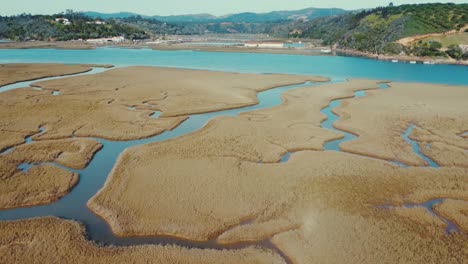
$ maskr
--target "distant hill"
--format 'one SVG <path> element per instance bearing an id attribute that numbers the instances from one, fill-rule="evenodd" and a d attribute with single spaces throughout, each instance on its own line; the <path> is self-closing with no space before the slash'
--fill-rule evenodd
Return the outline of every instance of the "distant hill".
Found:
<path id="1" fill-rule="evenodd" d="M 166 16 L 150 16 L 140 15 L 143 18 L 153 18 L 164 22 L 181 23 L 193 22 L 195 23 L 222 22 L 243 23 L 241 22 L 252 23 L 270 22 L 286 20 L 297 20 L 308 21 L 317 18 L 338 15 L 346 13 L 347 11 L 342 9 L 334 8 L 323 9 L 319 8 L 308 8 L 306 9 L 291 11 L 276 11 L 265 13 L 257 13 L 247 12 L 222 16 L 215 16 L 208 14 L 195 14 Z M 85 15 L 92 17 L 100 17 L 104 19 L 113 18 L 126 18 L 139 15 L 138 14 L 128 12 L 112 13 L 103 13 L 88 11 L 90 12 L 84 12 Z"/>
<path id="2" fill-rule="evenodd" d="M 85 12 L 82 13 L 85 15 L 94 18 L 98 18 L 98 17 L 103 19 L 116 18 L 126 18 L 134 16 L 138 16 L 138 14 L 129 12 L 110 13 L 104 13 L 89 11 Z"/>

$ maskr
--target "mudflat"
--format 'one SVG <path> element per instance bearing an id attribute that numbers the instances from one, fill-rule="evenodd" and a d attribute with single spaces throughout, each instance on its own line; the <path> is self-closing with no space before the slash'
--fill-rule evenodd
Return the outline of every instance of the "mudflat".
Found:
<path id="1" fill-rule="evenodd" d="M 48 263 L 52 262 L 69 263 L 159 263 L 192 263 L 196 264 L 213 263 L 220 263 L 235 264 L 240 263 L 269 264 L 281 264 L 285 263 L 283 259 L 272 251 L 264 248 L 250 247 L 238 250 L 219 250 L 189 249 L 176 246 L 157 246 L 107 247 L 99 246 L 85 239 L 84 227 L 76 222 L 49 217 L 22 221 L 8 222 L 0 222 L 0 263 Z"/>
<path id="2" fill-rule="evenodd" d="M 87 205 L 107 221 L 115 233 L 121 236 L 168 235 L 186 239 L 203 241 L 215 238 L 223 244 L 270 239 L 295 263 L 341 263 L 349 261 L 354 263 L 448 261 L 462 263 L 468 255 L 464 233 L 444 234 L 447 224 L 421 207 L 408 207 L 407 204 L 417 204 L 441 197 L 468 200 L 468 169 L 461 167 L 443 167 L 439 169 L 416 167 L 404 168 L 372 155 L 360 155 L 336 152 L 322 152 L 322 145 L 329 140 L 340 138 L 339 134 L 320 128 L 320 123 L 325 118 L 319 111 L 333 99 L 351 97 L 356 90 L 377 89 L 377 81 L 352 81 L 348 83 L 298 89 L 284 94 L 284 104 L 276 108 L 246 113 L 234 118 L 216 118 L 200 131 L 175 139 L 132 148 L 122 154 L 102 190 Z M 372 90 L 368 98 L 348 99 L 362 102 L 388 90 Z M 295 152 L 287 162 L 278 162 L 285 152 Z M 350 104 L 344 103 L 341 109 L 346 109 Z M 409 89 L 407 96 L 414 96 Z M 354 117 L 343 115 L 345 119 Z"/>

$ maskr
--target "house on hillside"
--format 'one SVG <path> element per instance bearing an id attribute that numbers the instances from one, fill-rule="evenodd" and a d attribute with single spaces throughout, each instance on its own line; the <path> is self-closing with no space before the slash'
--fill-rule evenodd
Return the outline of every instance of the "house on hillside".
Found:
<path id="1" fill-rule="evenodd" d="M 106 24 L 106 22 L 98 20 L 91 22 L 85 22 L 88 24 L 104 25 Z"/>
<path id="2" fill-rule="evenodd" d="M 253 48 L 284 48 L 284 43 L 280 42 L 246 42 L 244 45 L 244 47 Z"/>
<path id="3" fill-rule="evenodd" d="M 64 25 L 71 25 L 72 23 L 66 18 L 56 18 L 55 21 Z"/>

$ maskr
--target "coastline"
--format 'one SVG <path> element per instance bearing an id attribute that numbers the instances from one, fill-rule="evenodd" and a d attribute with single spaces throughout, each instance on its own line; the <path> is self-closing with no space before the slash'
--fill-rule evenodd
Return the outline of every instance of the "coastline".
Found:
<path id="1" fill-rule="evenodd" d="M 418 63 L 430 62 L 430 64 L 440 64 L 451 65 L 468 66 L 468 61 L 458 61 L 451 59 L 444 59 L 429 57 L 422 57 L 403 55 L 389 55 L 368 53 L 350 49 L 336 49 L 337 56 L 346 56 L 366 58 L 385 61 L 389 61 L 396 60 L 399 62 L 408 62 L 414 61 Z"/>
<path id="2" fill-rule="evenodd" d="M 252 53 L 275 54 L 314 56 L 345 56 L 365 58 L 386 61 L 398 60 L 398 62 L 410 62 L 414 61 L 418 63 L 440 64 L 453 65 L 468 66 L 468 61 L 458 61 L 451 59 L 445 59 L 429 57 L 422 57 L 403 55 L 392 55 L 376 54 L 350 49 L 335 49 L 330 53 L 322 53 L 321 49 L 330 49 L 327 47 L 303 48 L 252 48 L 236 46 L 193 45 L 181 44 L 165 45 L 157 44 L 137 43 L 127 42 L 123 43 L 101 44 L 89 43 L 80 41 L 46 42 L 38 41 L 33 42 L 12 42 L 0 43 L 0 50 L 5 49 L 53 49 L 76 50 L 90 50 L 109 47 L 110 48 L 135 49 L 149 49 L 161 51 L 179 51 L 186 50 L 208 52 Z"/>

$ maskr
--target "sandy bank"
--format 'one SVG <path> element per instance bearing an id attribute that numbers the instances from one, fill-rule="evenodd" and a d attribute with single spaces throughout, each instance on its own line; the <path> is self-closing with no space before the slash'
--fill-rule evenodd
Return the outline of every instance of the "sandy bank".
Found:
<path id="1" fill-rule="evenodd" d="M 36 80 L 36 79 L 59 76 L 74 74 L 79 73 L 86 72 L 91 70 L 91 66 L 85 65 L 76 65 L 54 64 L 0 64 L 0 87 L 5 85 L 23 81 Z"/>
<path id="2" fill-rule="evenodd" d="M 328 56 L 322 53 L 320 48 L 316 49 L 306 48 L 251 48 L 240 46 L 225 46 L 201 45 L 179 44 L 176 45 L 148 45 L 149 48 L 156 50 L 172 51 L 185 50 L 201 51 L 210 52 L 221 52 L 244 53 L 256 53 L 279 54 L 303 55 L 320 56 Z"/>
<path id="3" fill-rule="evenodd" d="M 417 126 L 408 137 L 418 143 L 422 153 L 426 155 L 442 166 L 457 166 L 468 167 L 468 159 L 466 153 L 468 142 L 458 135 L 468 129 L 468 110 L 465 99 L 468 95 L 468 87 L 449 86 L 426 84 L 392 83 L 390 89 L 379 91 L 371 91 L 368 96 L 357 100 L 350 99 L 343 102 L 342 107 L 336 109 L 337 114 L 343 118 L 334 125 L 338 128 L 359 135 L 358 139 L 341 145 L 342 149 L 349 152 L 378 157 L 384 159 L 393 160 L 416 166 L 427 166 L 426 162 L 413 152 L 412 146 L 403 139 L 402 135 L 412 123 Z"/>
<path id="4" fill-rule="evenodd" d="M 280 257 L 272 251 L 267 249 L 251 247 L 239 250 L 218 250 L 188 249 L 175 246 L 146 246 L 124 247 L 104 247 L 95 245 L 85 239 L 84 227 L 75 222 L 53 218 L 43 218 L 14 222 L 0 222 L 0 263 L 44 263 L 48 262 L 73 263 L 164 263 L 225 263 L 229 264 L 248 263 L 260 264 L 265 263 L 279 264 L 284 262 Z"/>
<path id="5" fill-rule="evenodd" d="M 25 172 L 18 169 L 18 166 L 25 163 L 30 164 L 40 164 L 50 162 L 56 163 L 70 168 L 81 169 L 85 167 L 95 154 L 102 147 L 99 143 L 93 140 L 77 139 L 66 139 L 68 140 L 46 141 L 22 145 L 17 147 L 11 151 L 0 156 L 0 209 L 18 207 L 30 206 L 48 203 L 56 200 L 67 194 L 74 186 L 78 181 L 78 175 L 52 165 L 38 165 L 31 168 Z"/>
<path id="6" fill-rule="evenodd" d="M 415 61 L 420 63 L 427 62 L 431 62 L 435 64 L 440 64 L 459 65 L 468 66 L 468 61 L 459 61 L 449 58 L 420 57 L 407 55 L 394 55 L 376 54 L 349 49 L 336 49 L 335 52 L 340 55 L 353 56 L 388 61 L 396 60 L 404 62 L 408 62 Z"/>
<path id="7" fill-rule="evenodd" d="M 0 43 L 0 49 L 62 49 L 83 50 L 92 49 L 96 48 L 96 45 L 91 44 L 84 42 L 60 41 L 55 42 L 33 41 L 26 42 L 12 42 Z"/>

